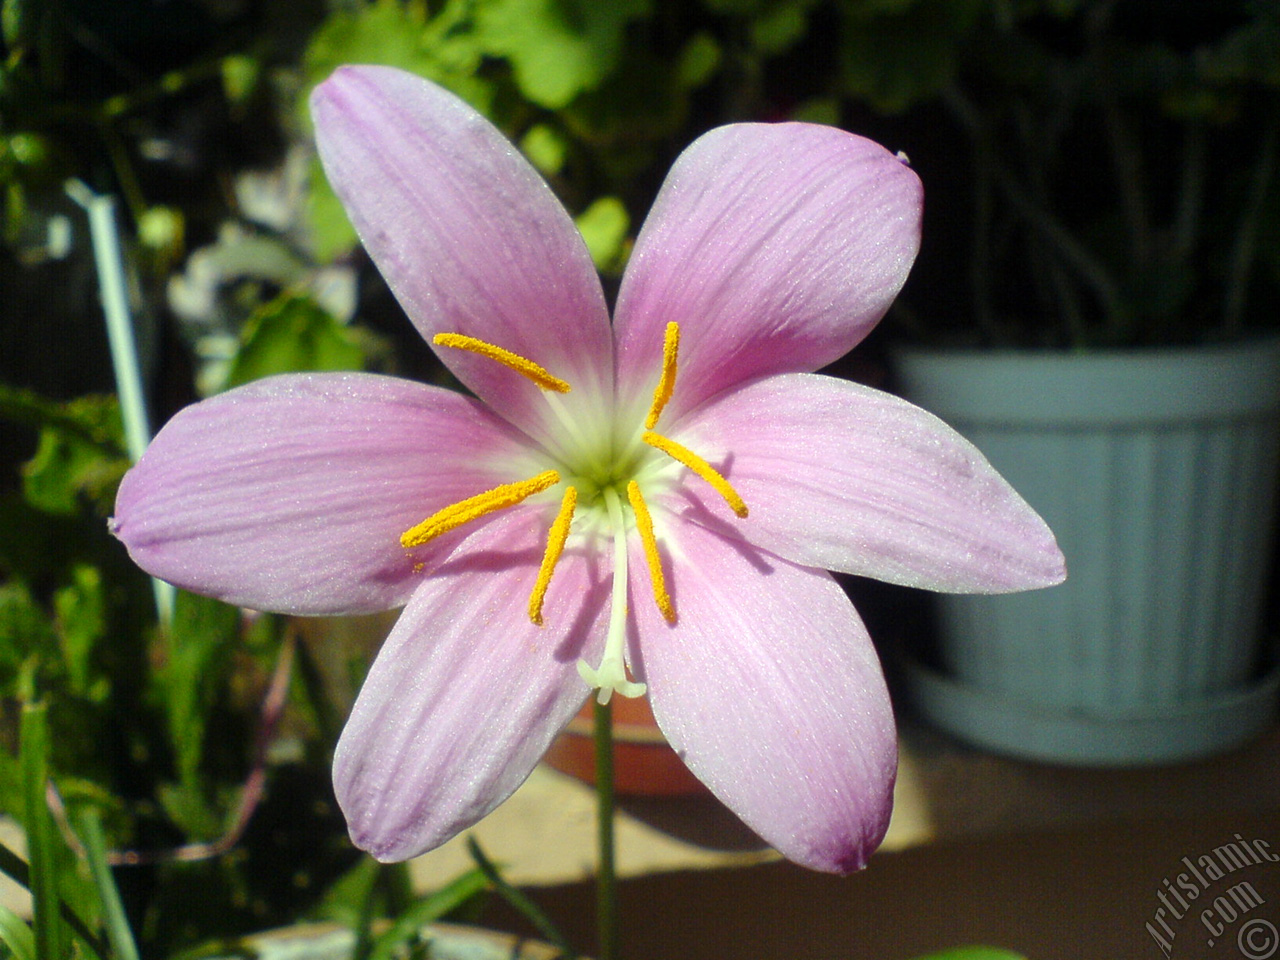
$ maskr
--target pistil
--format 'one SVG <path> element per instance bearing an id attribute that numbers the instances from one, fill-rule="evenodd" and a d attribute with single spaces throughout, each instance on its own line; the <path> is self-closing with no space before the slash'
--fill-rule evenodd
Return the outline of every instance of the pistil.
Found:
<path id="1" fill-rule="evenodd" d="M 625 654 L 628 601 L 628 528 L 621 492 L 624 488 L 644 553 L 655 603 L 666 620 L 673 625 L 678 617 L 667 585 L 653 521 L 639 482 L 627 474 L 645 473 L 642 443 L 671 457 L 712 486 L 739 517 L 747 517 L 747 505 L 723 474 L 695 452 L 654 430 L 676 386 L 680 332 L 674 321 L 665 329 L 661 372 L 642 429 L 633 434 L 620 453 L 613 435 L 590 436 L 593 427 L 606 429 L 612 424 L 611 413 L 584 426 L 558 396 L 570 391 L 570 385 L 531 360 L 487 342 L 461 334 L 441 333 L 433 339 L 437 345 L 460 349 L 493 359 L 538 385 L 563 433 L 549 437 L 548 453 L 569 469 L 566 478 L 553 469 L 517 482 L 504 484 L 444 508 L 400 536 L 405 548 L 421 545 L 474 519 L 516 504 L 567 480 L 559 510 L 548 531 L 545 551 L 529 598 L 528 613 L 532 623 L 542 626 L 544 602 L 556 567 L 566 547 L 578 504 L 580 486 L 586 510 L 598 513 L 602 502 L 614 550 L 611 606 L 602 658 L 597 668 L 580 659 L 576 666 L 585 683 L 598 690 L 597 701 L 606 705 L 615 692 L 628 697 L 643 696 L 647 685 L 628 680 Z"/>
<path id="2" fill-rule="evenodd" d="M 647 688 L 645 684 L 627 680 L 624 651 L 625 645 L 627 602 L 627 544 L 625 520 L 618 493 L 610 487 L 603 491 L 614 541 L 614 565 L 610 615 L 604 651 L 599 668 L 593 668 L 584 660 L 579 659 L 577 666 L 580 676 L 590 687 L 600 689 L 596 699 L 602 704 L 608 704 L 614 692 L 632 698 L 644 695 Z"/>

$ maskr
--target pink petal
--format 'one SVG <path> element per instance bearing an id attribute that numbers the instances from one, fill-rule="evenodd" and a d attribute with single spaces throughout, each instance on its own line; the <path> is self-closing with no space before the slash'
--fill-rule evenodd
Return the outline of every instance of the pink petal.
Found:
<path id="1" fill-rule="evenodd" d="M 531 359 L 572 385 L 577 395 L 597 401 L 612 394 L 612 339 L 599 280 L 580 233 L 540 176 L 492 125 L 454 95 L 413 74 L 385 67 L 342 67 L 313 92 L 311 103 L 320 158 L 365 246 L 418 330 L 429 340 L 438 332 L 454 332 L 476 337 Z M 506 418 L 541 437 L 546 408 L 533 384 L 492 360 L 456 349 L 438 348 L 443 360 L 466 385 Z"/>
<path id="2" fill-rule="evenodd" d="M 792 861 L 815 869 L 844 873 L 860 868 L 881 840 L 888 825 L 896 767 L 896 739 L 891 705 L 876 655 L 855 609 L 828 573 L 797 566 L 692 525 L 680 525 L 669 541 L 678 623 L 669 626 L 648 597 L 644 575 L 632 576 L 633 613 L 640 642 L 634 670 L 647 682 L 658 725 L 691 770 L 750 827 Z M 644 564 L 637 550 L 630 562 Z"/>
<path id="3" fill-rule="evenodd" d="M 619 383 L 642 394 L 656 383 L 665 324 L 674 320 L 682 324 L 679 378 L 667 422 L 726 388 L 764 374 L 813 370 L 842 356 L 865 336 L 887 309 L 904 282 L 919 246 L 922 189 L 917 177 L 904 162 L 871 141 L 829 127 L 792 123 L 734 125 L 710 131 L 687 149 L 673 167 L 638 238 L 620 293 L 616 314 Z"/>
<path id="4" fill-rule="evenodd" d="M 433 848 L 492 811 L 523 782 L 555 737 L 590 694 L 575 669 L 578 656 L 595 662 L 601 648 L 611 577 L 580 551 L 565 552 L 546 599 L 544 628 L 535 627 L 528 619 L 526 605 L 542 553 L 546 524 L 530 524 L 514 516 L 501 518 L 471 538 L 456 556 L 429 577 L 412 599 L 374 662 L 334 754 L 334 784 L 354 842 L 382 861 L 403 860 Z"/>
<path id="5" fill-rule="evenodd" d="M 768 379 L 722 396 L 678 425 L 674 433 L 713 462 L 723 464 L 729 479 L 749 507 L 749 518 L 731 523 L 731 529 L 752 543 L 800 563 L 933 590 L 996 593 L 1053 585 L 1065 578 L 1064 560 L 1048 527 L 969 442 L 932 415 L 892 395 L 831 377 L 801 374 Z M 702 488 L 690 483 L 695 499 L 706 499 L 706 508 L 684 505 L 693 512 L 723 511 L 714 492 L 701 498 Z"/>
<path id="6" fill-rule="evenodd" d="M 319 374 L 275 377 L 250 384 L 181 410 L 165 427 L 120 485 L 112 527 L 142 569 L 179 586 L 250 608 L 302 614 L 350 613 L 385 609 L 404 604 L 423 576 L 414 569 L 453 549 L 461 535 L 456 532 L 415 550 L 402 549 L 398 536 L 445 505 L 522 477 L 512 474 L 528 456 L 522 436 L 478 402 L 449 391 L 407 381 L 364 374 Z"/>

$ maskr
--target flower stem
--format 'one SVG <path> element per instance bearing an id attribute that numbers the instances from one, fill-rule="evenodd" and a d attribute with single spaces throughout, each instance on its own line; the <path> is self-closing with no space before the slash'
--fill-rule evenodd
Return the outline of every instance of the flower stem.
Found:
<path id="1" fill-rule="evenodd" d="M 617 920 L 617 895 L 614 852 L 614 783 L 611 703 L 601 703 L 597 700 L 594 705 L 595 772 L 597 800 L 598 857 L 597 884 L 597 902 L 598 960 L 617 960 L 618 929 Z"/>

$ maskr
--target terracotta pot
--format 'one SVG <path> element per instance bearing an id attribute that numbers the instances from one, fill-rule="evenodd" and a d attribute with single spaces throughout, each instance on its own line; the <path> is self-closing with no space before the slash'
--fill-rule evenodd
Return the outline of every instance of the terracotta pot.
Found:
<path id="1" fill-rule="evenodd" d="M 634 698 L 615 697 L 613 701 L 613 717 L 615 792 L 619 795 L 661 797 L 707 795 L 707 789 L 687 768 L 659 731 L 646 697 Z M 545 758 L 552 767 L 590 784 L 595 782 L 593 701 L 589 701 L 553 744 Z"/>

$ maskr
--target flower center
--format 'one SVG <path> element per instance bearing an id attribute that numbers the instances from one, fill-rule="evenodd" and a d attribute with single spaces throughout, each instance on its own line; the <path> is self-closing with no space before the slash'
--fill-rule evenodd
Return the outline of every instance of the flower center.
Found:
<path id="1" fill-rule="evenodd" d="M 627 594 L 628 532 L 632 525 L 639 536 L 649 574 L 654 601 L 668 623 L 676 623 L 677 613 L 667 586 L 657 532 L 641 487 L 658 472 L 647 468 L 651 459 L 643 450 L 662 454 L 687 468 L 717 491 L 740 519 L 748 515 L 747 506 L 723 475 L 704 459 L 685 446 L 654 430 L 674 391 L 678 368 L 679 326 L 672 321 L 665 331 L 661 374 L 639 438 L 645 446 L 637 448 L 634 442 L 623 444 L 620 454 L 612 445 L 603 452 L 586 440 L 584 432 L 557 395 L 570 392 L 570 385 L 527 358 L 481 340 L 456 333 L 437 334 L 434 344 L 464 350 L 492 359 L 537 384 L 564 432 L 564 449 L 576 452 L 569 464 L 489 489 L 439 510 L 401 535 L 402 547 L 416 547 L 473 520 L 515 505 L 564 483 L 559 509 L 548 531 L 546 546 L 529 598 L 528 615 L 534 624 L 542 626 L 545 597 L 582 505 L 600 517 L 613 542 L 613 578 L 609 624 L 603 656 L 598 668 L 579 660 L 578 672 L 592 688 L 599 688 L 598 701 L 606 704 L 615 691 L 629 697 L 644 695 L 646 685 L 627 680 L 625 657 Z"/>

